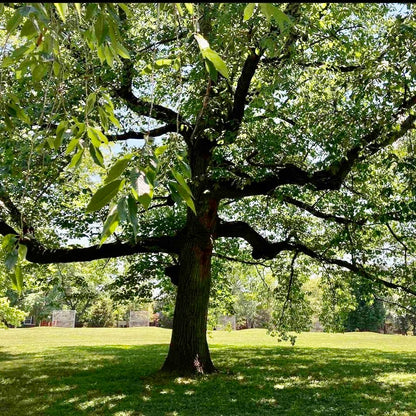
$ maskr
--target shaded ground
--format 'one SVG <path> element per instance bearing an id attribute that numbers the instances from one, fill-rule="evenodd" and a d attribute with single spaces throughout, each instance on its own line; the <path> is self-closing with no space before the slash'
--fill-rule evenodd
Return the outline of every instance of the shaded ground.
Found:
<path id="1" fill-rule="evenodd" d="M 270 347 L 212 346 L 213 359 L 222 373 L 190 379 L 178 378 L 172 381 L 155 374 L 162 364 L 167 351 L 167 344 L 136 346 L 72 346 L 56 347 L 35 352 L 10 353 L 0 348 L 0 416 L 37 415 L 193 415 L 239 415 L 355 415 L 416 415 L 416 352 L 388 352 L 364 349 L 328 348 L 307 348 L 280 346 Z"/>

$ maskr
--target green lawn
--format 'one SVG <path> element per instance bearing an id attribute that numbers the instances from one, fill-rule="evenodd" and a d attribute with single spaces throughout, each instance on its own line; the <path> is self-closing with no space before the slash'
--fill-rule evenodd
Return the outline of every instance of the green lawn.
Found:
<path id="1" fill-rule="evenodd" d="M 214 332 L 209 338 L 214 361 L 221 372 L 217 374 L 192 378 L 166 379 L 156 373 L 166 354 L 170 337 L 170 330 L 156 328 L 90 329 L 33 328 L 33 329 L 0 330 L 0 416 L 59 415 L 146 415 L 210 415 L 214 416 L 267 415 L 346 415 L 416 415 L 416 337 L 362 333 L 336 334 L 306 333 L 299 335 L 296 347 L 281 343 L 266 335 L 264 330 L 251 330 L 232 332 Z"/>

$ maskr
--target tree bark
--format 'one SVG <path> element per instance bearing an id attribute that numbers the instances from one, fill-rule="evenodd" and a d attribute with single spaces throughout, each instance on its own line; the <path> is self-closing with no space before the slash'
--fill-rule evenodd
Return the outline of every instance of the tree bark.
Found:
<path id="1" fill-rule="evenodd" d="M 213 238 L 217 209 L 217 201 L 209 201 L 204 214 L 197 217 L 190 212 L 188 216 L 188 223 L 179 259 L 180 266 L 177 295 L 176 299 L 172 335 L 169 352 L 161 371 L 175 373 L 179 375 L 210 373 L 216 371 L 211 359 L 206 336 L 208 307 L 211 281 L 211 263 L 213 244 Z"/>

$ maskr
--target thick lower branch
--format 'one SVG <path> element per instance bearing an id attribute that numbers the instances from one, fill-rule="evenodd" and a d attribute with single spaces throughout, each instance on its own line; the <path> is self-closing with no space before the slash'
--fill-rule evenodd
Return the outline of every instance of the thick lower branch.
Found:
<path id="1" fill-rule="evenodd" d="M 82 248 L 59 248 L 53 249 L 42 246 L 37 241 L 26 239 L 21 242 L 26 245 L 28 249 L 26 259 L 31 262 L 40 264 L 61 263 L 82 262 L 106 258 L 112 258 L 130 255 L 140 253 L 151 253 L 162 252 L 174 254 L 178 253 L 180 245 L 176 237 L 163 236 L 163 237 L 146 238 L 134 244 L 116 242 L 102 245 L 98 245 Z"/>
<path id="2" fill-rule="evenodd" d="M 176 124 L 170 124 L 151 130 L 147 132 L 142 132 L 130 131 L 123 133 L 112 135 L 107 135 L 108 141 L 124 141 L 132 139 L 139 140 L 145 140 L 146 136 L 153 137 L 158 137 L 171 132 L 176 132 L 177 128 Z"/>
<path id="3" fill-rule="evenodd" d="M 271 259 L 275 257 L 283 251 L 289 251 L 302 253 L 323 263 L 335 265 L 347 269 L 360 276 L 393 289 L 400 289 L 407 293 L 416 295 L 416 291 L 405 286 L 384 280 L 373 275 L 366 270 L 360 265 L 351 263 L 345 260 L 327 257 L 316 252 L 303 244 L 296 242 L 283 241 L 277 242 L 270 242 L 246 223 L 241 221 L 229 222 L 219 221 L 217 228 L 217 237 L 228 237 L 241 238 L 247 241 L 252 247 L 252 255 L 254 259 Z"/>

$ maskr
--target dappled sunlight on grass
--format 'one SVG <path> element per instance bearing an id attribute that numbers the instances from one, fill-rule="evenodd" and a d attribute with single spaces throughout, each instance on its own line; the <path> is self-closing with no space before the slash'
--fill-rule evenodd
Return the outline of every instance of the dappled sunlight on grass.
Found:
<path id="1" fill-rule="evenodd" d="M 379 416 L 390 415 L 408 416 L 416 414 L 416 351 L 410 351 L 408 340 L 403 352 L 396 346 L 397 351 L 357 348 L 335 348 L 336 338 L 326 341 L 332 346 L 323 348 L 291 347 L 281 344 L 265 346 L 243 346 L 242 334 L 236 345 L 212 345 L 212 357 L 220 372 L 207 376 L 170 378 L 165 374 L 156 372 L 162 364 L 168 348 L 167 343 L 138 345 L 115 345 L 114 338 L 106 340 L 113 345 L 68 346 L 70 340 L 64 340 L 64 346 L 19 348 L 15 345 L 0 349 L 0 416 L 36 415 L 49 416 L 66 415 L 158 416 L 174 415 L 240 416 L 249 415 L 306 415 Z"/>

